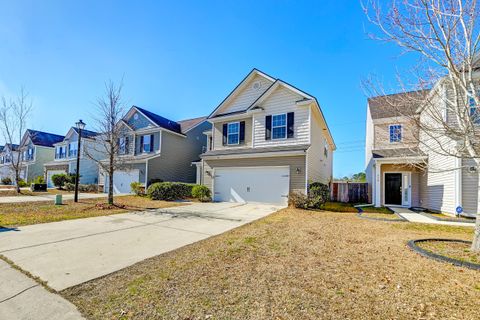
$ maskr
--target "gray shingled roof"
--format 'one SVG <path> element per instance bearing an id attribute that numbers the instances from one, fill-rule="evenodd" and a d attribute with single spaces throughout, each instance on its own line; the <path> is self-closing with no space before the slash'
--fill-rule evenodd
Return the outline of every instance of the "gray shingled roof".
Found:
<path id="1" fill-rule="evenodd" d="M 273 147 L 251 148 L 236 148 L 219 150 L 215 150 L 209 151 L 201 155 L 201 157 L 215 156 L 228 155 L 253 154 L 258 153 L 281 152 L 292 151 L 306 151 L 309 147 L 309 145 L 305 144 L 304 145 L 282 146 Z"/>
<path id="2" fill-rule="evenodd" d="M 377 119 L 393 117 L 414 115 L 417 113 L 417 109 L 421 106 L 422 102 L 430 91 L 431 90 L 420 90 L 414 91 L 374 97 L 368 99 L 368 103 L 372 119 Z"/>
<path id="3" fill-rule="evenodd" d="M 408 157 L 423 156 L 424 154 L 417 148 L 394 148 L 396 149 L 391 149 L 373 150 L 372 153 L 374 158 L 383 158 L 402 157 Z"/>

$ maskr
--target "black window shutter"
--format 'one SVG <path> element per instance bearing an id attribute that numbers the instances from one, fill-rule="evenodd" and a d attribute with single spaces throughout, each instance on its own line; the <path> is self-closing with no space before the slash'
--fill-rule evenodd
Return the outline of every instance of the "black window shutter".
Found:
<path id="1" fill-rule="evenodd" d="M 144 136 L 142 136 L 144 135 L 140 136 L 140 150 L 139 150 L 141 154 L 143 152 L 144 140 Z"/>
<path id="2" fill-rule="evenodd" d="M 244 144 L 245 142 L 245 121 L 241 121 L 240 123 L 239 134 L 239 142 L 240 144 Z"/>
<path id="3" fill-rule="evenodd" d="M 227 143 L 227 136 L 228 124 L 223 124 L 223 145 L 226 145 Z"/>
<path id="4" fill-rule="evenodd" d="M 293 138 L 294 136 L 294 112 L 291 112 L 287 113 L 287 138 Z"/>
<path id="5" fill-rule="evenodd" d="M 152 133 L 150 140 L 150 150 L 149 150 L 150 152 L 154 151 L 154 136 Z"/>
<path id="6" fill-rule="evenodd" d="M 265 140 L 270 140 L 271 138 L 272 119 L 272 117 L 273 116 L 269 115 L 265 117 L 265 125 L 266 129 L 265 134 Z"/>
<path id="7" fill-rule="evenodd" d="M 120 138 L 117 138 L 117 153 L 120 153 L 121 147 L 121 142 Z M 70 154 L 70 151 L 69 152 Z"/>
<path id="8" fill-rule="evenodd" d="M 125 153 L 129 153 L 129 138 L 127 135 L 125 138 Z"/>

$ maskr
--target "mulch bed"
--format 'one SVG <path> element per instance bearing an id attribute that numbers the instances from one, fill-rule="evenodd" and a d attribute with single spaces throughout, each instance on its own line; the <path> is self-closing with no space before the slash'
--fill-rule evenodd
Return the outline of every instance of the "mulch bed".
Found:
<path id="1" fill-rule="evenodd" d="M 450 263 L 457 266 L 465 267 L 476 270 L 480 270 L 480 253 L 477 253 L 470 251 L 471 243 L 470 241 L 451 239 L 422 239 L 420 240 L 413 240 L 408 243 L 409 247 L 423 256 L 443 262 Z"/>

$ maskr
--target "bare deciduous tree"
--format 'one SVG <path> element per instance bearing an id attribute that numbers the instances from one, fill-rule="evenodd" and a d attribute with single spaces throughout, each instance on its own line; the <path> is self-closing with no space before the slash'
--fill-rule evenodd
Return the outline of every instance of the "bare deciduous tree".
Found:
<path id="1" fill-rule="evenodd" d="M 122 100 L 121 92 L 123 87 L 123 81 L 118 85 L 109 80 L 105 85 L 105 92 L 104 96 L 98 98 L 96 104 L 96 109 L 97 113 L 94 117 L 95 123 L 95 129 L 99 134 L 96 143 L 89 148 L 85 148 L 85 154 L 91 159 L 97 162 L 103 174 L 108 175 L 108 204 L 114 205 L 113 188 L 114 171 L 122 168 L 123 162 L 119 155 L 122 145 L 118 143 L 121 137 L 123 137 L 123 132 L 117 123 L 123 118 L 125 110 L 125 106 Z"/>
<path id="2" fill-rule="evenodd" d="M 408 118 L 418 129 L 417 142 L 419 148 L 426 154 L 453 157 L 458 160 L 455 166 L 434 168 L 430 160 L 421 165 L 431 171 L 454 170 L 465 170 L 465 166 L 475 166 L 478 174 L 480 170 L 480 60 L 479 51 L 480 37 L 479 10 L 476 0 L 416 0 L 388 1 L 366 0 L 362 5 L 368 19 L 379 31 L 374 34 L 370 34 L 371 38 L 396 44 L 406 53 L 413 53 L 418 61 L 411 71 L 397 76 L 399 89 L 401 93 L 413 92 L 413 94 L 386 96 L 384 101 L 393 107 L 397 107 L 397 115 Z M 380 82 L 367 81 L 365 85 L 372 94 L 385 95 L 384 87 Z M 472 247 L 473 251 L 480 252 L 480 218 L 478 214 Z M 418 106 L 417 112 L 408 112 L 406 106 Z"/>
<path id="3" fill-rule="evenodd" d="M 9 166 L 14 175 L 14 179 L 17 193 L 20 193 L 20 187 L 19 183 L 21 179 L 20 176 L 23 164 L 23 159 L 19 151 L 20 150 L 15 150 L 15 142 L 20 143 L 25 130 L 26 130 L 27 122 L 33 109 L 32 102 L 28 97 L 28 93 L 22 87 L 19 94 L 16 98 L 7 100 L 8 99 L 2 96 L 2 105 L 0 109 L 0 129 L 6 143 L 10 148 L 11 150 Z"/>

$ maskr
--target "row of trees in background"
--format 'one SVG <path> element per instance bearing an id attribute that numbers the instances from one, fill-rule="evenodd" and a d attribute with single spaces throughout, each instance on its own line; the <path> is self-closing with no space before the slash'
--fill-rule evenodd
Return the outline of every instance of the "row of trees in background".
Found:
<path id="1" fill-rule="evenodd" d="M 102 171 L 108 175 L 108 181 L 109 185 L 107 202 L 111 205 L 114 205 L 113 188 L 114 171 L 120 169 L 123 164 L 119 155 L 119 146 L 117 142 L 121 136 L 122 132 L 118 125 L 119 121 L 123 118 L 126 109 L 121 96 L 123 85 L 123 81 L 118 85 L 111 81 L 105 83 L 105 90 L 104 95 L 98 98 L 95 105 L 94 126 L 94 131 L 98 132 L 97 141 L 92 150 L 84 149 L 85 155 L 96 162 Z M 17 97 L 8 99 L 4 95 L 1 100 L 0 115 L 0 131 L 6 144 L 14 151 L 16 145 L 21 143 L 23 135 L 27 128 L 28 122 L 31 118 L 33 109 L 33 103 L 25 89 L 21 88 L 20 92 Z M 20 193 L 20 188 L 22 184 L 21 173 L 25 165 L 24 161 L 19 152 L 12 152 L 8 166 L 13 175 L 16 192 Z M 103 154 L 103 160 L 98 160 L 92 154 L 99 153 Z"/>
<path id="2" fill-rule="evenodd" d="M 353 174 L 349 176 L 345 176 L 342 178 L 336 178 L 333 180 L 337 181 L 356 182 L 366 182 L 366 176 L 365 172 L 358 172 L 360 173 Z"/>

